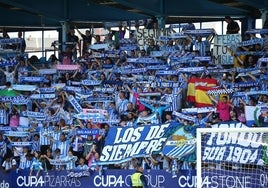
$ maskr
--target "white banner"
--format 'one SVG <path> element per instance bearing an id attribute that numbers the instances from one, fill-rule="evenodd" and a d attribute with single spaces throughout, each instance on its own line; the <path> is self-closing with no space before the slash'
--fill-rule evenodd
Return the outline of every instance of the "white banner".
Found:
<path id="1" fill-rule="evenodd" d="M 227 49 L 227 47 L 230 48 L 228 47 L 232 48 L 233 51 L 235 51 L 238 44 L 239 43 L 241 42 L 241 35 L 239 34 L 229 34 L 227 35 L 216 35 L 214 39 L 213 55 L 215 60 L 215 63 L 218 64 L 233 64 L 233 57 Z"/>

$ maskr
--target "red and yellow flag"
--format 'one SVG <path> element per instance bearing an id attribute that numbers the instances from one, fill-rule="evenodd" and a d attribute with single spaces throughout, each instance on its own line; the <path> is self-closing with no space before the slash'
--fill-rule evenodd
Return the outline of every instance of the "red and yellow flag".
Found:
<path id="1" fill-rule="evenodd" d="M 187 97 L 187 101 L 190 102 L 197 102 L 196 99 L 196 88 L 197 86 L 210 87 L 209 91 L 210 89 L 211 91 L 211 87 L 215 87 L 217 84 L 217 80 L 212 78 L 190 78 L 188 81 Z M 201 91 L 200 87 L 199 89 L 199 93 Z"/>

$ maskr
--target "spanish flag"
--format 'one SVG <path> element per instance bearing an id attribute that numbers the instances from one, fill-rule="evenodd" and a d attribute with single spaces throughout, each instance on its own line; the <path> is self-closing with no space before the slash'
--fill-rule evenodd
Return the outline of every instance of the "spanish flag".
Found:
<path id="1" fill-rule="evenodd" d="M 213 87 L 217 85 L 217 81 L 216 79 L 208 78 L 190 78 L 188 81 L 187 97 L 187 101 L 190 102 L 196 102 L 196 87 L 199 86 Z"/>
<path id="2" fill-rule="evenodd" d="M 207 91 L 210 90 L 216 89 L 218 88 L 203 86 L 196 86 L 195 89 L 195 106 L 198 107 L 206 107 L 213 106 L 213 103 L 210 98 L 207 94 Z"/>

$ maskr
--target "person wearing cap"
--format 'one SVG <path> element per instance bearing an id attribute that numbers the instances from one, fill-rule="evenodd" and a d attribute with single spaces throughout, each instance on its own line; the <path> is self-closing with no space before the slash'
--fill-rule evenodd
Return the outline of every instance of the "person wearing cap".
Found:
<path id="1" fill-rule="evenodd" d="M 147 182 L 145 176 L 143 174 L 143 167 L 139 165 L 138 165 L 136 169 L 136 172 L 131 175 L 131 187 L 134 188 L 147 188 L 148 186 L 147 187 Z"/>
<path id="2" fill-rule="evenodd" d="M 239 33 L 240 29 L 240 28 L 237 22 L 236 22 L 229 16 L 225 16 L 225 20 L 227 23 L 227 29 L 226 34 L 235 34 Z"/>

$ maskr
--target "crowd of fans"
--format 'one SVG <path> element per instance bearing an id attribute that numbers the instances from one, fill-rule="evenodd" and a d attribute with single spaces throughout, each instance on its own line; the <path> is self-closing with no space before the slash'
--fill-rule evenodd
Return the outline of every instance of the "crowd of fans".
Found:
<path id="1" fill-rule="evenodd" d="M 268 122 L 267 109 L 268 100 L 267 89 L 267 61 L 260 62 L 259 59 L 266 56 L 268 43 L 261 43 L 240 47 L 236 50 L 229 49 L 234 57 L 234 65 L 226 66 L 214 63 L 210 44 L 216 34 L 212 32 L 206 36 L 186 34 L 184 38 L 162 41 L 152 38 L 148 40 L 147 48 L 138 47 L 134 32 L 130 34 L 130 38 L 124 38 L 125 28 L 120 27 L 118 31 L 111 31 L 102 42 L 100 36 L 95 36 L 90 30 L 83 34 L 77 29 L 83 40 L 81 56 L 77 58 L 77 53 L 79 38 L 75 34 L 75 29 L 72 29 L 68 35 L 68 43 L 65 51 L 59 53 L 59 57 L 53 55 L 46 61 L 40 62 L 36 56 L 28 58 L 21 56 L 16 60 L 17 64 L 1 67 L 1 82 L 7 96 L 1 95 L 0 100 L 0 123 L 1 127 L 0 140 L 0 162 L 3 172 L 14 170 L 20 171 L 28 168 L 31 175 L 35 170 L 37 174 L 42 170 L 75 170 L 98 171 L 104 168 L 134 169 L 137 164 L 142 164 L 147 169 L 163 169 L 170 170 L 175 165 L 177 169 L 190 169 L 195 162 L 184 161 L 159 154 L 137 158 L 133 158 L 127 162 L 99 167 L 98 163 L 110 126 L 117 126 L 125 127 L 130 126 L 157 124 L 176 121 L 190 127 L 209 127 L 215 123 L 233 121 L 246 123 L 245 106 L 254 106 L 259 105 L 266 106 L 262 111 L 258 123 L 250 126 L 267 126 Z M 213 111 L 190 114 L 186 114 L 195 120 L 175 116 L 173 111 L 181 113 L 183 109 L 196 107 L 195 101 L 187 101 L 187 92 L 189 80 L 193 78 L 215 79 L 218 89 L 233 89 L 235 84 L 240 84 L 233 93 L 227 93 L 222 97 L 218 95 L 209 96 L 217 108 Z M 8 101 L 2 100 L 8 96 L 12 96 L 7 93 L 13 93 L 12 97 L 25 96 L 26 103 L 17 103 L 12 100 Z M 98 133 L 90 135 L 76 135 L 76 129 L 97 129 Z M 71 101 L 72 97 L 76 99 L 83 109 L 89 109 L 87 113 L 77 112 Z M 93 36 L 97 44 L 109 44 L 107 49 L 101 49 L 91 48 Z M 241 36 L 247 40 L 254 40 L 257 36 L 253 33 L 246 33 Z M 58 69 L 57 65 L 74 65 L 74 70 L 66 69 Z M 256 92 L 251 95 L 235 96 L 239 92 Z M 41 81 L 33 80 L 25 79 L 25 77 L 42 77 Z M 34 90 L 26 89 L 30 85 L 38 85 Z M 161 56 L 153 55 L 157 51 L 163 52 Z M 1 62 L 11 62 L 2 56 Z M 190 67 L 192 71 L 183 71 Z M 21 88 L 13 88 L 18 84 Z M 31 97 L 37 94 L 41 97 Z M 16 136 L 15 131 L 21 133 Z M 255 91 L 262 91 L 261 94 Z M 262 39 L 267 39 L 264 35 Z M 248 52 L 243 54 L 238 52 Z M 199 59 L 195 57 L 204 57 Z"/>

